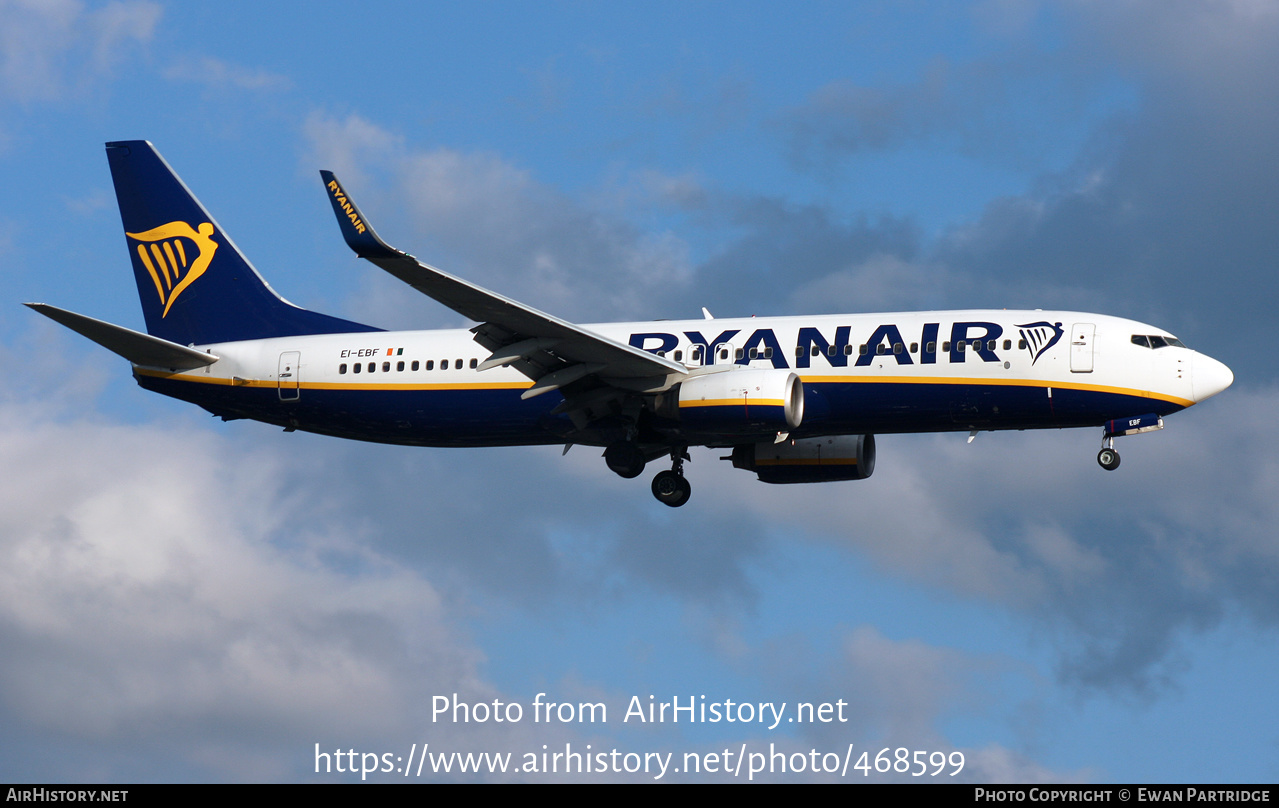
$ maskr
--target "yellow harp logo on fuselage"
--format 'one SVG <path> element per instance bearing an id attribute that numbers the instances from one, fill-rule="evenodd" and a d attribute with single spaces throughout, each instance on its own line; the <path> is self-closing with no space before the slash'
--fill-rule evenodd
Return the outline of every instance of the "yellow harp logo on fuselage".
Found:
<path id="1" fill-rule="evenodd" d="M 173 303 L 184 290 L 207 270 L 219 245 L 212 238 L 214 227 L 210 222 L 200 223 L 196 229 L 186 222 L 174 221 L 140 233 L 125 233 L 128 237 L 137 241 L 137 253 L 154 283 L 161 302 L 164 306 L 162 317 L 166 316 Z M 188 244 L 196 248 L 196 255 L 188 256 Z"/>

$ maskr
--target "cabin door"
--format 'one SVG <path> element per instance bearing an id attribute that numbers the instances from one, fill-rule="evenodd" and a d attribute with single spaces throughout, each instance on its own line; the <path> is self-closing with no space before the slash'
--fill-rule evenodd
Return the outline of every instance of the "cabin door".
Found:
<path id="1" fill-rule="evenodd" d="M 1071 335 L 1071 372 L 1076 373 L 1089 373 L 1093 371 L 1095 325 L 1090 323 L 1077 323 L 1072 326 Z"/>
<path id="2" fill-rule="evenodd" d="M 299 399 L 299 372 L 300 352 L 294 351 L 280 353 L 277 378 L 279 397 L 281 401 L 295 401 Z"/>

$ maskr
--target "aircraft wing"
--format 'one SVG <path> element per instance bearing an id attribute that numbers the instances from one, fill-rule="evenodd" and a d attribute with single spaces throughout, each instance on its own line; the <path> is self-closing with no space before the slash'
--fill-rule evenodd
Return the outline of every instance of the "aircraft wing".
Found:
<path id="1" fill-rule="evenodd" d="M 593 374 L 607 384 L 628 389 L 648 389 L 664 387 L 667 376 L 684 377 L 688 372 L 685 366 L 590 331 L 425 264 L 410 255 L 387 245 L 376 233 L 331 171 L 320 171 L 346 243 L 360 257 L 365 258 L 416 289 L 481 325 L 472 329 L 479 343 L 494 353 L 480 366 L 481 370 L 504 364 L 512 365 L 537 383 L 524 397 L 556 389 Z"/>

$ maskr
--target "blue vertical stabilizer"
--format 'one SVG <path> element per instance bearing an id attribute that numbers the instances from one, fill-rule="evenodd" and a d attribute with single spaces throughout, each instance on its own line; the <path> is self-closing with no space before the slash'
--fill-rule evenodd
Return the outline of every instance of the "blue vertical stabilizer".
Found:
<path id="1" fill-rule="evenodd" d="M 183 345 L 313 334 L 381 331 L 380 329 L 302 309 L 281 298 L 264 281 L 222 229 L 148 141 L 107 142 L 107 153 L 148 334 Z"/>

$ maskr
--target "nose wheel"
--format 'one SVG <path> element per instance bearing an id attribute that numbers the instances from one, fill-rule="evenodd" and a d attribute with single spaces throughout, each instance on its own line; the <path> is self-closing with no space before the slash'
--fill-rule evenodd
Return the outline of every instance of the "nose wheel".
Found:
<path id="1" fill-rule="evenodd" d="M 683 461 L 690 458 L 683 446 L 672 450 L 672 469 L 659 472 L 655 477 L 652 483 L 652 493 L 662 503 L 671 507 L 680 507 L 688 501 L 691 495 L 691 486 L 683 474 Z"/>
<path id="2" fill-rule="evenodd" d="M 1099 452 L 1097 458 L 1099 465 L 1104 469 L 1108 471 L 1112 471 L 1118 468 L 1120 464 L 1120 455 L 1113 447 L 1113 438 L 1106 438 L 1103 442 L 1103 447 Z"/>

